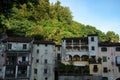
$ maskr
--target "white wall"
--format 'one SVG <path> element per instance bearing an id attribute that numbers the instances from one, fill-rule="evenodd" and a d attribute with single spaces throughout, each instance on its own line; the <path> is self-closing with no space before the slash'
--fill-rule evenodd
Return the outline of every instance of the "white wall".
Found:
<path id="1" fill-rule="evenodd" d="M 18 51 L 23 50 L 21 51 L 26 51 L 31 49 L 31 47 L 30 43 L 20 43 L 14 42 L 10 42 L 7 44 L 12 44 L 12 49 L 8 49 L 11 50 L 14 50 Z M 27 45 L 27 49 L 23 49 L 23 44 L 26 44 Z M 8 48 L 8 46 L 6 47 Z"/>
<path id="2" fill-rule="evenodd" d="M 102 62 L 102 76 L 107 77 L 108 77 L 109 80 L 114 80 L 120 77 L 120 72 L 118 70 L 118 66 L 116 66 L 116 57 L 119 56 L 120 56 L 120 51 L 116 52 L 116 46 L 112 46 L 114 47 L 107 47 L 107 52 L 102 52 L 101 49 L 103 47 L 99 47 L 99 56 L 102 58 L 104 56 L 108 57 L 107 58 L 107 62 Z M 106 67 L 111 71 L 109 71 L 106 73 L 103 72 L 103 68 Z"/>
<path id="3" fill-rule="evenodd" d="M 54 56 L 55 52 L 55 45 L 50 45 L 48 44 L 46 48 L 44 44 L 39 44 L 39 46 L 35 44 L 33 45 L 33 49 L 32 58 L 33 56 L 32 65 L 31 80 L 37 79 L 38 80 L 45 80 L 45 76 L 46 78 L 47 76 L 48 80 L 54 80 L 54 70 L 55 58 L 55 54 Z M 36 68 L 38 72 L 36 73 L 38 74 L 34 74 L 34 69 Z M 48 73 L 46 74 L 44 74 L 44 69 L 47 69 Z M 47 59 L 47 64 L 44 63 L 44 60 Z M 38 61 L 40 62 L 36 63 L 36 59 L 40 60 Z M 37 49 L 39 49 L 39 53 L 37 53 Z"/>
<path id="4" fill-rule="evenodd" d="M 89 55 L 92 56 L 97 56 L 98 54 L 98 36 L 88 36 L 88 40 L 89 50 Z M 91 37 L 94 37 L 94 41 L 91 41 Z M 95 50 L 91 50 L 92 46 L 94 46 Z"/>

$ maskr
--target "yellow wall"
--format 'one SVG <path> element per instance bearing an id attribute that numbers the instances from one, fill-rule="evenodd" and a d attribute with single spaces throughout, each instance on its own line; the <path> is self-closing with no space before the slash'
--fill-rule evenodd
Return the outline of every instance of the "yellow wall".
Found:
<path id="1" fill-rule="evenodd" d="M 90 74 L 97 75 L 101 75 L 102 73 L 102 65 L 101 64 L 89 64 L 90 70 Z M 97 65 L 98 69 L 98 71 L 96 72 L 93 71 L 93 69 L 94 65 Z"/>

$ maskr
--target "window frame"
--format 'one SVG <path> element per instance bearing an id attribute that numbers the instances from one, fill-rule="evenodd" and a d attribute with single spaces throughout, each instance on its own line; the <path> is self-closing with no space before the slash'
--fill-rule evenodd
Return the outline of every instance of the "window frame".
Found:
<path id="1" fill-rule="evenodd" d="M 39 59 L 36 59 L 36 63 L 39 63 Z"/>
<path id="2" fill-rule="evenodd" d="M 91 37 L 91 41 L 93 42 L 94 41 L 94 37 Z"/>
<path id="3" fill-rule="evenodd" d="M 107 62 L 107 56 L 103 56 L 102 58 L 103 62 Z"/>
<path id="4" fill-rule="evenodd" d="M 45 75 L 46 73 L 47 75 L 48 71 L 45 67 L 44 72 Z"/>
<path id="5" fill-rule="evenodd" d="M 101 52 L 107 52 L 107 47 L 102 47 L 101 50 Z"/>
<path id="6" fill-rule="evenodd" d="M 116 51 L 119 52 L 120 51 L 120 47 L 116 47 Z"/>
<path id="7" fill-rule="evenodd" d="M 107 67 L 103 67 L 103 72 L 106 73 L 108 72 L 108 68 Z"/>
<path id="8" fill-rule="evenodd" d="M 8 43 L 8 49 L 12 49 L 12 44 L 10 43 Z"/>
<path id="9" fill-rule="evenodd" d="M 36 53 L 39 54 L 40 50 L 38 49 L 37 48 Z"/>
<path id="10" fill-rule="evenodd" d="M 94 45 L 93 47 L 92 45 L 91 50 L 94 51 L 95 49 Z"/>
<path id="11" fill-rule="evenodd" d="M 45 58 L 44 63 L 47 64 L 48 62 L 47 58 L 46 60 Z"/>
<path id="12" fill-rule="evenodd" d="M 24 50 L 27 49 L 27 44 L 23 44 L 23 48 Z"/>
<path id="13" fill-rule="evenodd" d="M 34 74 L 38 74 L 36 73 L 38 72 L 36 68 L 34 68 Z"/>

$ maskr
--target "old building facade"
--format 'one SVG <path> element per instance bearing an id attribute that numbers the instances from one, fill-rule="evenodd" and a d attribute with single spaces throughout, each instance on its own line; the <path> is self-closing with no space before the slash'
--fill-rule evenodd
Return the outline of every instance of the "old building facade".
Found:
<path id="1" fill-rule="evenodd" d="M 83 66 L 90 65 L 88 64 L 88 60 L 91 56 L 92 57 L 94 58 L 98 56 L 98 36 L 96 35 L 88 35 L 87 37 L 75 38 L 63 38 L 62 41 L 62 62 L 66 62 L 64 63 L 71 61 L 73 61 L 74 65 Z"/>
<path id="2" fill-rule="evenodd" d="M 32 41 L 33 43 L 32 39 L 33 40 L 32 38 L 14 37 L 9 37 L 7 38 L 3 41 L 5 46 L 6 46 L 4 54 L 4 59 L 3 74 L 3 79 L 8 80 L 17 80 L 15 79 L 20 80 L 29 80 L 30 74 L 31 57 Z"/>
<path id="3" fill-rule="evenodd" d="M 98 35 L 94 34 L 95 35 L 88 35 L 87 37 L 73 38 L 63 38 L 62 41 L 62 45 L 54 45 L 56 44 L 52 41 L 43 41 L 35 40 L 31 38 L 19 37 L 9 37 L 5 39 L 3 39 L 0 45 L 0 71 L 0 79 L 9 80 L 55 80 L 55 77 L 58 76 L 60 80 L 64 80 L 68 78 L 67 77 L 65 77 L 69 75 L 65 74 L 66 76 L 62 75 L 58 75 L 54 74 L 56 73 L 55 71 L 61 62 L 65 64 L 71 64 L 71 63 L 76 67 L 74 68 L 82 71 L 75 71 L 73 67 L 73 70 L 67 71 L 70 73 L 70 71 L 76 74 L 68 74 L 72 76 L 68 79 L 74 79 L 79 80 L 88 79 L 92 80 L 96 78 L 96 79 L 101 80 L 103 76 L 103 80 L 119 80 L 120 78 L 120 43 L 110 42 L 98 42 Z M 81 76 L 79 76 L 84 74 L 85 75 L 84 78 Z M 72 77 L 76 75 L 78 77 L 74 78 Z M 64 71 L 63 72 L 62 74 L 64 74 Z M 85 71 L 86 69 L 87 71 L 87 72 Z M 54 63 L 56 62 L 57 64 Z"/>
<path id="4" fill-rule="evenodd" d="M 100 42 L 99 45 L 99 55 L 102 59 L 102 75 L 103 77 L 108 79 L 109 80 L 118 80 L 116 79 L 120 80 L 120 43 L 110 42 Z"/>
<path id="5" fill-rule="evenodd" d="M 5 47 L 3 43 L 1 41 L 0 43 L 0 79 L 4 78 L 3 77 L 3 71 L 4 59 L 4 53 Z"/>
<path id="6" fill-rule="evenodd" d="M 29 80 L 54 80 L 55 77 L 54 74 L 55 58 L 55 44 L 53 42 L 39 41 L 34 41 L 33 45 L 32 58 L 32 62 L 31 75 L 31 79 Z"/>

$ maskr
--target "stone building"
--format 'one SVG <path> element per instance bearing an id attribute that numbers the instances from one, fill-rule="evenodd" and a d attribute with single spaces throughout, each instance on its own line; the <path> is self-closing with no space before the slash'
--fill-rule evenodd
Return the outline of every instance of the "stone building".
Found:
<path id="1" fill-rule="evenodd" d="M 99 45 L 99 55 L 102 59 L 102 73 L 101 73 L 103 77 L 109 80 L 120 80 L 120 43 L 111 42 L 107 41 L 108 42 L 100 42 Z"/>
<path id="2" fill-rule="evenodd" d="M 15 79 L 20 80 L 29 80 L 30 74 L 31 57 L 32 44 L 33 40 L 32 38 L 18 37 L 9 37 L 4 40 L 3 41 L 5 46 L 4 59 L 3 74 L 3 79 L 8 80 L 17 80 Z"/>
<path id="3" fill-rule="evenodd" d="M 31 79 L 29 80 L 54 80 L 55 77 L 54 74 L 55 58 L 55 43 L 53 42 L 39 41 L 34 41 L 33 45 L 32 58 L 32 62 L 31 75 Z"/>

